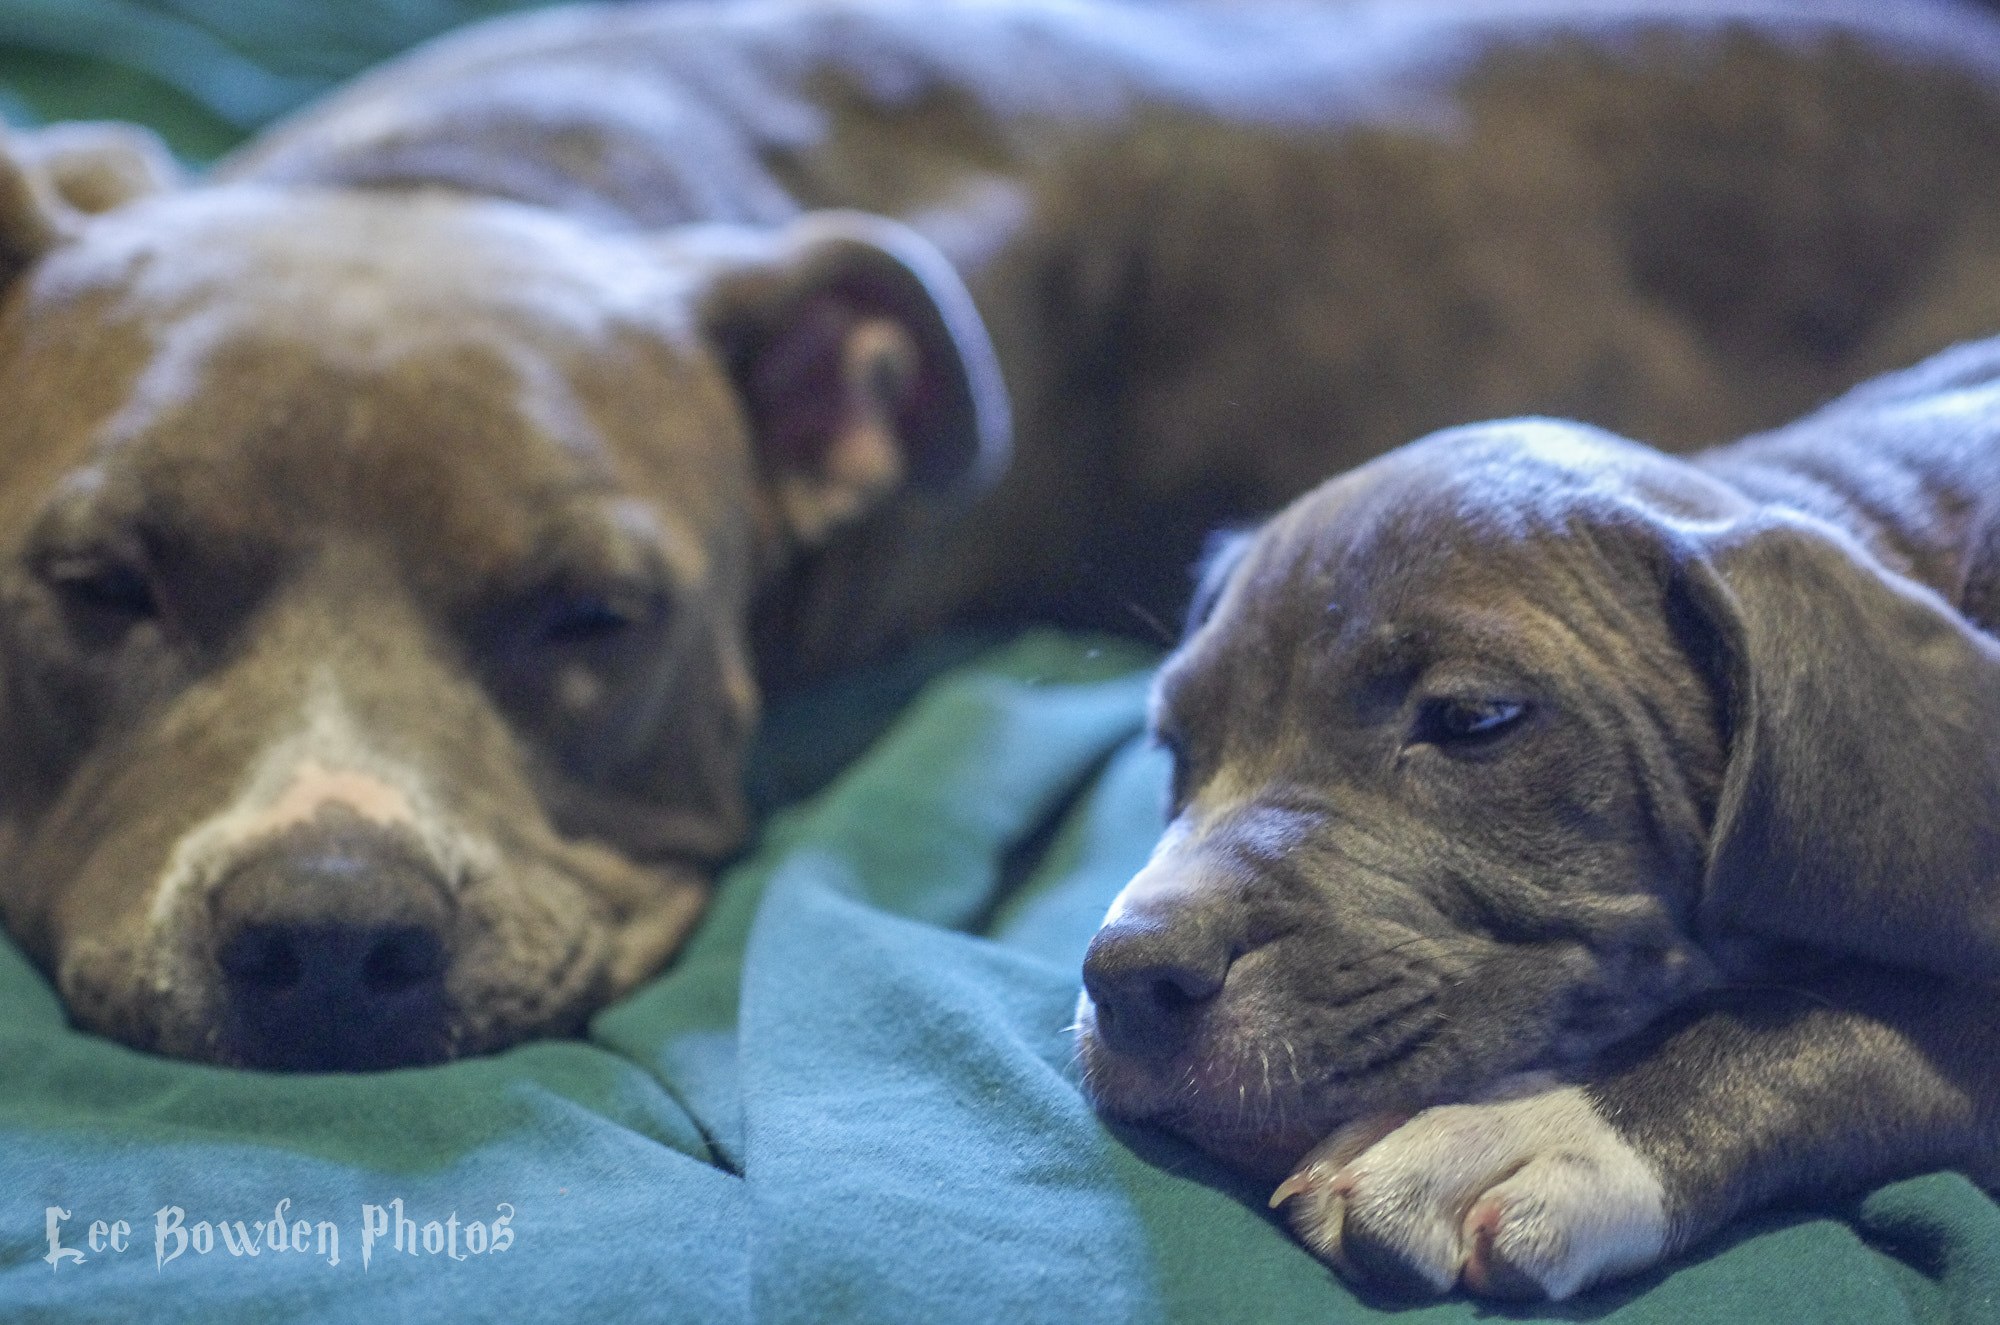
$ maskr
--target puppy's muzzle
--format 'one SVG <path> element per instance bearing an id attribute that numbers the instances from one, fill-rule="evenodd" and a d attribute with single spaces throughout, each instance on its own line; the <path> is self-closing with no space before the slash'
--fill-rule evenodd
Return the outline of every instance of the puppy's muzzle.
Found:
<path id="1" fill-rule="evenodd" d="M 223 1006 L 219 1024 L 233 1060 L 249 1067 L 285 1071 L 366 1071 L 438 1061 L 448 1056 L 450 1013 L 445 987 L 451 907 L 448 883 L 395 835 L 357 822 L 330 826 L 318 820 L 279 835 L 236 866 L 218 885 L 211 901 Z"/>
<path id="2" fill-rule="evenodd" d="M 1240 948 L 1233 930 L 1210 908 L 1171 904 L 1128 909 L 1100 930 L 1089 945 L 1083 969 L 1083 984 L 1096 1010 L 1096 1035 L 1114 1052 L 1151 1062 L 1172 1058 L 1190 1042 L 1205 1008 L 1220 994 Z"/>

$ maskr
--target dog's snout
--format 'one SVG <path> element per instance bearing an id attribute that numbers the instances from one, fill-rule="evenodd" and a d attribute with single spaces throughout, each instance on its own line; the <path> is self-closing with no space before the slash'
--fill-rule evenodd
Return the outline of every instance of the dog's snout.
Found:
<path id="1" fill-rule="evenodd" d="M 232 872 L 215 892 L 216 958 L 233 1058 L 246 1066 L 279 1071 L 364 1071 L 432 1062 L 447 1057 L 449 1014 L 445 983 L 450 958 L 446 938 L 447 894 L 442 880 L 394 839 L 361 831 L 290 833 Z"/>
<path id="2" fill-rule="evenodd" d="M 218 954 L 219 965 L 233 986 L 279 996 L 314 982 L 324 982 L 328 971 L 342 984 L 357 982 L 364 996 L 391 996 L 441 977 L 445 966 L 443 942 L 433 930 L 412 926 L 391 926 L 375 929 L 329 926 L 249 925 L 240 930 Z"/>
<path id="3" fill-rule="evenodd" d="M 246 1066 L 285 1071 L 368 1070 L 433 1061 L 442 1056 L 444 946 L 436 931 L 406 925 L 371 928 L 330 925 L 248 925 L 237 932 L 217 954 L 234 1017 L 238 1050 Z"/>
<path id="4" fill-rule="evenodd" d="M 1097 1035 L 1113 1050 L 1143 1058 L 1168 1058 L 1187 1042 L 1203 1007 L 1221 991 L 1235 954 L 1234 946 L 1210 919 L 1196 914 L 1167 919 L 1127 915 L 1103 927 L 1090 944 L 1083 968 L 1084 986 L 1095 1007 Z"/>

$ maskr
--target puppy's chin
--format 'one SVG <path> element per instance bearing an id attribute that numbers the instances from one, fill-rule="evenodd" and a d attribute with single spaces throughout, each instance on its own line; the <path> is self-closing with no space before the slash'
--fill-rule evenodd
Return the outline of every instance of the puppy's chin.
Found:
<path id="1" fill-rule="evenodd" d="M 1325 1137 L 1333 1125 L 1306 1110 L 1304 1098 L 1290 1098 L 1260 1072 L 1252 1074 L 1230 1069 L 1237 1056 L 1212 1054 L 1198 1047 L 1162 1060 L 1145 1060 L 1113 1050 L 1097 1032 L 1094 1008 L 1087 994 L 1080 998 L 1075 1033 L 1084 1089 L 1099 1112 L 1114 1120 L 1152 1125 L 1176 1134 L 1229 1165 L 1276 1184 L 1293 1171 L 1302 1157 Z"/>
<path id="2" fill-rule="evenodd" d="M 1083 1088 L 1101 1115 L 1120 1122 L 1141 1123 L 1173 1133 L 1230 1166 L 1275 1185 L 1293 1174 L 1309 1152 L 1344 1127 L 1386 1117 L 1403 1118 L 1434 1105 L 1509 1096 L 1522 1090 L 1547 1088 L 1547 1072 L 1503 1050 L 1487 1061 L 1455 1055 L 1435 1060 L 1416 1073 L 1382 1073 L 1353 1078 L 1336 1086 L 1300 1073 L 1298 1064 L 1274 1052 L 1272 1040 L 1242 1029 L 1208 1024 L 1174 1052 L 1152 1057 L 1120 1051 L 1099 1030 L 1095 1006 L 1087 993 L 1080 996 L 1074 1030 Z"/>

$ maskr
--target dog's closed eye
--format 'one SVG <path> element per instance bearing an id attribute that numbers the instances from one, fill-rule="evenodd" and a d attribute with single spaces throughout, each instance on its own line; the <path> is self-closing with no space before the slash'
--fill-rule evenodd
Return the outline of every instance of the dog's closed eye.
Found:
<path id="1" fill-rule="evenodd" d="M 566 595 L 549 604 L 537 622 L 536 635 L 541 643 L 557 646 L 578 645 L 605 641 L 624 633 L 654 614 L 646 604 L 625 601 L 603 594 Z"/>
<path id="2" fill-rule="evenodd" d="M 1451 754 L 1468 754 L 1487 750 L 1522 729 L 1532 709 L 1526 702 L 1494 697 L 1437 697 L 1424 700 L 1419 704 L 1409 741 L 1413 745 L 1429 745 Z"/>
<path id="3" fill-rule="evenodd" d="M 45 570 L 46 579 L 67 601 L 77 606 L 137 618 L 153 616 L 157 613 L 157 604 L 150 582 L 143 572 L 134 567 L 117 562 L 64 558 L 51 563 Z"/>
<path id="4" fill-rule="evenodd" d="M 673 597 L 658 584 L 619 580 L 591 585 L 577 584 L 567 576 L 519 598 L 491 618 L 497 636 L 486 650 L 491 666 L 488 679 L 500 701 L 533 724 L 549 723 L 574 735 L 597 728 L 612 712 L 606 706 L 635 669 L 656 656 L 675 619 Z"/>
<path id="5" fill-rule="evenodd" d="M 40 565 L 40 577 L 54 593 L 81 641 L 96 647 L 110 647 L 125 637 L 131 626 L 159 617 L 160 607 L 151 579 L 143 569 L 115 556 L 92 553 L 53 555 Z"/>
<path id="6" fill-rule="evenodd" d="M 525 595 L 499 615 L 505 629 L 511 632 L 522 663 L 530 666 L 559 662 L 582 651 L 593 654 L 617 649 L 628 641 L 649 636 L 668 623 L 673 607 L 671 595 L 661 586 L 648 581 L 590 577 L 582 584 L 566 574 Z"/>

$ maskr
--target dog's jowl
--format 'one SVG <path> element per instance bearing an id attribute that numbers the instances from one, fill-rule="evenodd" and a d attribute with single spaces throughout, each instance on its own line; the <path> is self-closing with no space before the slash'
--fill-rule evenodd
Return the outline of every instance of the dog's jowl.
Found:
<path id="1" fill-rule="evenodd" d="M 1735 436 L 2000 319 L 2000 33 L 1954 7 L 1714 4 L 1696 21 L 1642 5 L 1408 5 L 1177 9 L 842 0 L 828 5 L 635 5 L 546 12 L 447 40 L 308 110 L 191 184 L 136 130 L 70 127 L 10 138 L 0 188 L 0 911 L 84 1027 L 162 1052 L 260 1068 L 355 1069 L 431 1062 L 568 1030 L 668 959 L 748 825 L 738 777 L 765 683 L 854 660 L 965 611 L 1046 610 L 1067 620 L 1172 610 L 1201 532 L 1439 425 L 1527 410 L 1562 411 L 1676 446 Z M 1625 1032 L 1704 973 L 1661 907 L 1620 894 L 1591 912 L 1616 951 L 1567 932 L 1462 1023 L 1560 1024 L 1582 1046 Z M 1577 803 L 1592 869 L 1679 867 L 1689 834 L 1638 835 L 1635 805 Z M 1281 856 L 1310 816 L 1277 803 L 1226 830 Z M 1477 735 L 1514 725 L 1513 695 L 1437 718 Z M 1438 989 L 1470 987 L 1476 941 L 1429 959 Z M 1383 1071 L 1415 1083 L 1442 1069 L 1384 1039 Z M 1573 996 L 1616 975 L 1652 992 L 1645 1007 Z M 1682 763 L 1697 780 L 1721 757 L 1694 728 Z M 1521 1059 L 1509 1029 L 1480 1051 L 1480 1071 Z M 1327 1116 L 1293 1112 L 1294 1159 Z"/>
<path id="2" fill-rule="evenodd" d="M 1744 1208 L 1789 1198 L 1824 1198 L 1939 1167 L 2000 1184 L 2000 643 L 1989 633 L 2000 572 L 2000 342 L 1980 342 L 1865 387 L 1787 429 L 1681 461 L 1580 425 L 1530 420 L 1453 429 L 1388 454 L 1308 494 L 1217 562 L 1201 618 L 1158 678 L 1152 723 L 1177 765 L 1170 828 L 1090 946 L 1080 1018 L 1082 1060 L 1102 1109 L 1162 1124 L 1267 1177 L 1304 1242 L 1353 1277 L 1396 1288 L 1562 1297 L 1691 1245 Z"/>

